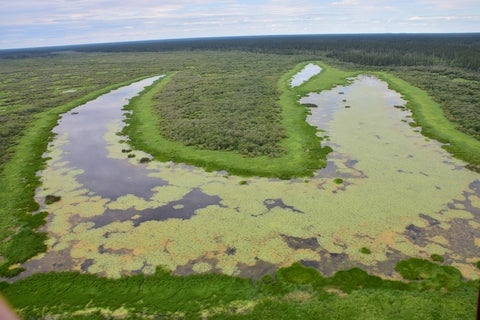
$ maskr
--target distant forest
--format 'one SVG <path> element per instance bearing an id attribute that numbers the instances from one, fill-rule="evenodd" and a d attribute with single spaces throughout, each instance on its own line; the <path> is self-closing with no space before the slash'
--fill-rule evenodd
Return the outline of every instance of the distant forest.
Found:
<path id="1" fill-rule="evenodd" d="M 57 52 L 62 51 L 93 52 L 146 52 L 198 50 L 233 50 L 285 54 L 294 54 L 303 53 L 319 55 L 348 63 L 366 66 L 439 66 L 457 67 L 475 71 L 480 70 L 480 33 L 467 33 L 465 34 L 356 34 L 334 35 L 299 35 L 277 36 L 256 36 L 162 40 L 65 46 L 24 49 L 12 49 L 0 51 L 0 58 L 9 58 L 32 57 L 47 55 L 53 55 Z"/>

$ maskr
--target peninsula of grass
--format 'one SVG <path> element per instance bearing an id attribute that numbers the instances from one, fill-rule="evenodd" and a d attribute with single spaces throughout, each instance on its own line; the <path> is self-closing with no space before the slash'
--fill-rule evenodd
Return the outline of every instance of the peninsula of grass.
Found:
<path id="1" fill-rule="evenodd" d="M 400 93 L 407 102 L 407 106 L 412 112 L 414 121 L 422 128 L 421 133 L 427 137 L 437 140 L 445 144 L 443 148 L 448 151 L 454 156 L 471 164 L 478 168 L 480 165 L 480 141 L 469 135 L 460 131 L 455 124 L 448 120 L 445 116 L 439 104 L 435 102 L 427 92 L 390 73 L 382 72 L 375 72 L 374 74 L 383 80 L 387 82 L 390 88 Z"/>
<path id="2" fill-rule="evenodd" d="M 139 96 L 131 100 L 127 108 L 134 111 L 127 121 L 124 133 L 129 136 L 133 146 L 151 154 L 158 160 L 185 163 L 203 167 L 207 170 L 226 170 L 231 174 L 246 176 L 255 176 L 276 177 L 286 179 L 294 177 L 309 176 L 316 170 L 325 166 L 326 162 L 326 154 L 332 150 L 328 147 L 321 147 L 319 139 L 316 135 L 317 129 L 307 124 L 305 120 L 309 110 L 299 103 L 300 96 L 316 88 L 315 92 L 345 83 L 347 78 L 355 73 L 344 72 L 321 63 L 322 69 L 321 73 L 297 88 L 290 88 L 290 79 L 308 63 L 302 63 L 280 77 L 277 81 L 277 89 L 280 93 L 278 102 L 281 107 L 281 125 L 285 133 L 285 137 L 278 142 L 284 152 L 278 157 L 264 156 L 248 156 L 237 151 L 210 150 L 193 146 L 188 146 L 180 142 L 165 138 L 158 127 L 162 120 L 155 108 L 155 98 L 177 74 L 171 73 L 148 88 Z M 237 98 L 241 100 L 240 94 Z"/>

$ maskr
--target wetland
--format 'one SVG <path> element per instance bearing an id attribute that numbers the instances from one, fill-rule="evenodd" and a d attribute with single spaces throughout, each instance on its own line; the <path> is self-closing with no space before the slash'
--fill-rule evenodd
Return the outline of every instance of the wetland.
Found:
<path id="1" fill-rule="evenodd" d="M 212 41 L 210 50 L 193 41 L 158 44 L 79 48 L 72 51 L 0 53 L 0 202 L 0 275 L 0 290 L 23 319 L 133 319 L 162 318 L 209 319 L 240 318 L 317 319 L 320 314 L 327 318 L 350 319 L 465 319 L 474 317 L 479 282 L 480 204 L 478 121 L 476 115 L 480 92 L 475 56 L 451 62 L 451 52 L 470 53 L 464 42 L 476 46 L 475 37 L 447 37 L 438 48 L 436 37 L 411 36 L 409 46 L 389 47 L 387 39 L 375 35 L 331 43 L 343 37 L 314 38 L 295 37 Z M 440 49 L 442 56 L 432 55 L 428 48 Z"/>
<path id="2" fill-rule="evenodd" d="M 455 159 L 434 140 L 427 139 L 411 124 L 411 113 L 397 107 L 407 103 L 384 82 L 372 76 L 359 75 L 348 84 L 303 97 L 301 103 L 314 104 L 306 121 L 319 129 L 323 143 L 335 150 L 327 156 L 327 166 L 310 177 L 285 180 L 270 178 L 233 176 L 224 171 L 209 172 L 189 165 L 152 161 L 142 164 L 139 159 L 153 157 L 139 150 L 131 150 L 127 137 L 121 136 L 124 117 L 122 110 L 126 97 L 118 89 L 64 115 L 55 130 L 56 136 L 49 148 L 47 166 L 41 173 L 42 186 L 35 195 L 39 203 L 49 194 L 62 197 L 60 201 L 46 205 L 43 209 L 50 212 L 45 229 L 49 236 L 47 252 L 24 264 L 27 270 L 44 271 L 75 270 L 114 277 L 142 272 L 151 275 L 159 264 L 178 274 L 213 272 L 258 278 L 299 261 L 329 276 L 339 269 L 360 267 L 382 277 L 394 277 L 396 263 L 411 256 L 428 258 L 433 254 L 440 254 L 448 263 L 460 269 L 466 278 L 476 278 L 477 240 L 475 236 L 479 221 L 480 199 L 478 174 L 466 169 L 465 163 Z M 127 87 L 137 90 L 150 79 Z M 370 254 L 363 254 L 361 248 L 369 248 Z"/>

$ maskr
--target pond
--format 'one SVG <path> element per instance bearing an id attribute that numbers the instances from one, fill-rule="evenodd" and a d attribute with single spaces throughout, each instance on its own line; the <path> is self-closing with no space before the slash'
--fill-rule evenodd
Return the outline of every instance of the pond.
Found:
<path id="1" fill-rule="evenodd" d="M 291 80 L 290 85 L 292 87 L 296 87 L 307 81 L 312 77 L 320 73 L 322 69 L 317 65 L 312 63 L 308 63 L 302 70 L 296 74 L 294 76 Z"/>
<path id="2" fill-rule="evenodd" d="M 371 76 L 359 76 L 346 86 L 308 95 L 300 102 L 314 104 L 307 122 L 322 129 L 319 133 L 334 150 L 328 157 L 328 166 L 309 178 L 288 180 L 229 176 L 222 172 L 211 172 L 181 164 L 139 161 L 150 156 L 138 150 L 131 151 L 126 138 L 119 135 L 124 115 L 121 109 L 127 100 L 155 79 L 133 85 L 135 89 L 126 94 L 120 89 L 65 114 L 55 130 L 57 134 L 46 155 L 50 158 L 44 171 L 40 173 L 42 184 L 35 197 L 40 204 L 50 194 L 61 196 L 61 201 L 42 206 L 50 213 L 45 228 L 49 235 L 48 251 L 25 263 L 27 273 L 55 270 L 77 270 L 114 277 L 140 272 L 153 273 L 156 266 L 162 265 L 177 274 L 218 272 L 248 277 L 258 277 L 298 261 L 318 269 L 327 276 L 340 269 L 360 267 L 383 277 L 395 277 L 394 267 L 397 261 L 413 256 L 429 258 L 431 254 L 441 254 L 447 264 L 457 266 L 468 279 L 477 277 L 475 262 L 480 259 L 477 249 L 480 237 L 480 188 L 479 175 L 464 168 L 465 164 L 451 157 L 438 142 L 427 139 L 409 124 L 410 114 L 400 108 L 405 102 L 383 82 Z M 360 253 L 365 246 L 372 254 Z"/>

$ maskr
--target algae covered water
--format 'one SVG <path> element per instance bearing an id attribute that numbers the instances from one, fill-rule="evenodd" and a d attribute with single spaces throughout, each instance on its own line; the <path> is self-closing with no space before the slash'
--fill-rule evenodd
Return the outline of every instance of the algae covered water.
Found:
<path id="1" fill-rule="evenodd" d="M 309 178 L 289 180 L 228 176 L 225 172 L 206 172 L 201 169 L 180 164 L 143 161 L 151 156 L 137 150 L 131 151 L 126 138 L 119 135 L 123 125 L 122 105 L 155 79 L 133 85 L 132 90 L 125 93 L 120 89 L 78 108 L 62 118 L 47 156 L 51 158 L 41 175 L 42 185 L 35 196 L 40 203 L 50 194 L 60 196 L 61 200 L 44 207 L 50 213 L 46 227 L 49 250 L 26 263 L 28 272 L 52 270 L 80 270 L 114 277 L 138 272 L 153 273 L 156 266 L 161 265 L 179 274 L 211 272 L 257 277 L 298 261 L 317 268 L 326 275 L 341 269 L 357 266 L 383 276 L 394 276 L 393 267 L 397 261 L 410 256 L 428 258 L 432 253 L 445 256 L 445 263 L 456 266 L 469 278 L 477 276 L 473 262 L 480 260 L 476 249 L 480 240 L 480 190 L 479 175 L 465 169 L 462 162 L 451 157 L 438 142 L 428 140 L 409 124 L 409 114 L 397 107 L 406 103 L 383 82 L 371 76 L 358 76 L 347 86 L 308 95 L 301 102 L 316 105 L 306 121 L 322 130 L 318 133 L 335 151 L 328 156 L 328 166 Z M 362 248 L 368 248 L 372 254 L 360 253 Z"/>

